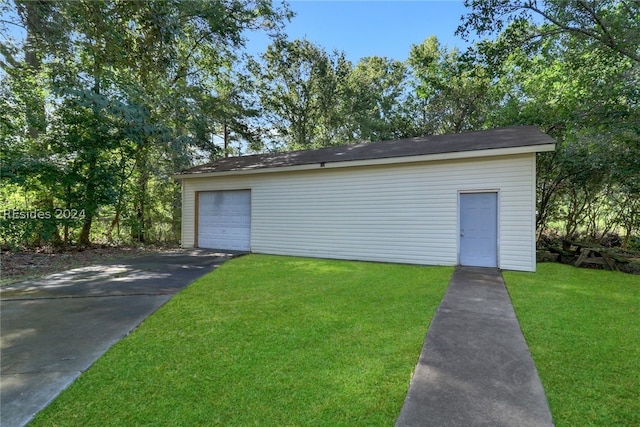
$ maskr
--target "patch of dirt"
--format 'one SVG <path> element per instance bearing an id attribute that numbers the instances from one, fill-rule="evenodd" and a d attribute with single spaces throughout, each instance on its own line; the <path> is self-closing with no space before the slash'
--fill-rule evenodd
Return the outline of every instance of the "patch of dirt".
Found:
<path id="1" fill-rule="evenodd" d="M 86 266 L 102 262 L 138 256 L 150 253 L 169 250 L 167 248 L 145 247 L 127 247 L 93 246 L 91 247 L 75 247 L 56 249 L 47 247 L 29 251 L 1 251 L 0 256 L 0 285 L 6 285 L 36 278 L 67 270 Z"/>

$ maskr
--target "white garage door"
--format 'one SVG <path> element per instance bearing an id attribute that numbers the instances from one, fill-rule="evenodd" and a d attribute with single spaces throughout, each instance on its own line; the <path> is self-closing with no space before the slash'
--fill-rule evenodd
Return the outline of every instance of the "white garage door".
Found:
<path id="1" fill-rule="evenodd" d="M 251 203 L 249 190 L 200 192 L 198 203 L 198 247 L 205 248 L 250 251 L 250 229 Z"/>

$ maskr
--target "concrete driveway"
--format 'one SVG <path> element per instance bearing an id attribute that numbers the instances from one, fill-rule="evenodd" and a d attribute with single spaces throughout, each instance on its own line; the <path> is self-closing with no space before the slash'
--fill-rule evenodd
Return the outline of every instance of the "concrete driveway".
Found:
<path id="1" fill-rule="evenodd" d="M 39 411 L 45 407 L 110 347 L 133 330 L 148 316 L 169 300 L 176 292 L 237 254 L 203 250 L 193 250 L 149 255 L 71 270 L 2 288 L 0 292 L 0 425 L 9 427 L 25 425 Z"/>

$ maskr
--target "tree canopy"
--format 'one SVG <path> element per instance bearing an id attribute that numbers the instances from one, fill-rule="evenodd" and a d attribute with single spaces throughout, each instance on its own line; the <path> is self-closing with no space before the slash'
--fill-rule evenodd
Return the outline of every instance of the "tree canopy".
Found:
<path id="1" fill-rule="evenodd" d="M 21 205 L 33 209 L 71 208 L 82 213 L 81 217 L 59 218 L 39 224 L 10 222 L 4 230 L 10 235 L 20 234 L 36 240 L 69 241 L 69 227 L 80 230 L 75 239 L 82 243 L 89 243 L 95 218 L 112 217 L 108 225 L 101 227 L 106 238 L 112 240 L 114 229 L 125 226 L 134 240 L 145 241 L 153 229 L 156 235 L 175 233 L 179 228 L 179 187 L 169 179 L 169 175 L 192 164 L 194 160 L 218 155 L 220 148 L 212 143 L 212 136 L 222 124 L 241 135 L 250 136 L 246 123 L 252 110 L 241 94 L 228 88 L 239 80 L 234 69 L 241 58 L 247 31 L 265 31 L 280 38 L 283 22 L 291 16 L 287 9 L 273 6 L 270 1 L 232 0 L 205 2 L 179 1 L 126 2 L 105 0 L 97 1 L 16 1 L 12 4 L 16 22 L 3 21 L 6 43 L 2 43 L 2 88 L 9 108 L 2 111 L 3 199 L 8 200 L 23 190 Z M 10 40 L 8 26 L 21 27 L 26 34 L 23 41 Z M 156 221 L 168 224 L 163 231 L 153 226 Z M 61 225 L 65 229 L 64 236 L 59 235 Z"/>
<path id="2" fill-rule="evenodd" d="M 638 2 L 617 0 L 568 2 L 563 0 L 469 0 L 458 33 L 468 39 L 481 38 L 466 51 L 451 50 L 426 33 L 424 42 L 407 47 L 406 62 L 374 55 L 352 63 L 344 52 L 330 52 L 307 40 L 288 40 L 284 26 L 292 16 L 286 5 L 278 6 L 268 0 L 240 0 L 127 2 L 115 0 L 77 1 L 16 1 L 0 3 L 0 103 L 0 148 L 3 209 L 68 213 L 39 221 L 3 220 L 0 230 L 3 245 L 178 241 L 180 230 L 180 187 L 170 177 L 174 172 L 224 156 L 275 150 L 281 151 L 527 124 L 536 124 L 559 141 L 557 152 L 538 156 L 538 230 L 541 235 L 552 227 L 569 236 L 585 233 L 595 240 L 616 229 L 629 238 L 640 229 L 640 7 Z M 263 54 L 251 58 L 243 47 L 251 32 L 269 33 L 273 41 Z"/>

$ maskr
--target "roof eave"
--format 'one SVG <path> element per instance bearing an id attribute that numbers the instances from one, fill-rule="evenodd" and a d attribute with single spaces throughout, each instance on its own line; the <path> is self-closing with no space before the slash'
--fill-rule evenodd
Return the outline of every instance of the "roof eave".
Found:
<path id="1" fill-rule="evenodd" d="M 171 175 L 175 180 L 237 175 L 272 173 L 302 171 L 307 170 L 341 168 L 350 167 L 371 166 L 435 161 L 444 160 L 456 160 L 461 159 L 512 155 L 554 151 L 555 149 L 555 143 L 548 144 L 542 144 L 526 146 L 503 148 L 431 154 L 396 157 L 390 157 L 360 160 L 325 162 L 316 162 L 307 164 L 275 167 L 269 167 L 250 169 L 245 169 L 199 173 L 183 173 Z"/>

